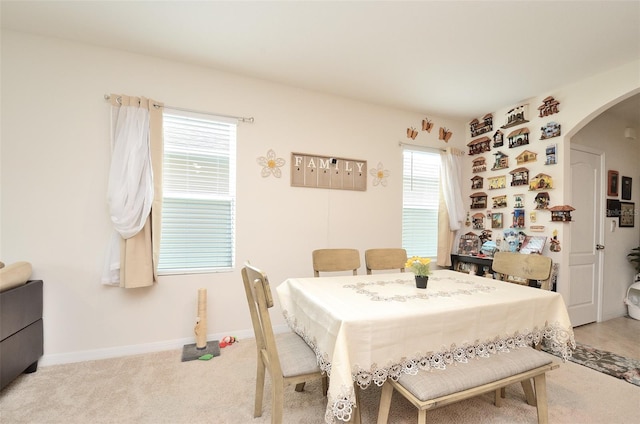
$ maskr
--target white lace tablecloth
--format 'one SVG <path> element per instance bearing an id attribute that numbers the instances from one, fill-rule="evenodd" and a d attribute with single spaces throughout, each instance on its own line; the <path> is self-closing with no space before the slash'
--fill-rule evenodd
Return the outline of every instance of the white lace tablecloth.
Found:
<path id="1" fill-rule="evenodd" d="M 415 373 L 420 370 L 443 369 L 454 363 L 464 363 L 496 353 L 543 341 L 549 348 L 567 358 L 575 346 L 572 328 L 563 299 L 558 293 L 446 270 L 436 270 L 430 276 L 427 289 L 416 289 L 413 273 L 403 273 L 311 278 L 289 278 L 276 288 L 284 315 L 290 327 L 303 338 L 316 353 L 320 367 L 330 375 L 326 422 L 350 421 L 355 403 L 354 382 L 365 390 L 371 383 L 381 386 L 387 378 L 396 378 L 402 373 Z"/>

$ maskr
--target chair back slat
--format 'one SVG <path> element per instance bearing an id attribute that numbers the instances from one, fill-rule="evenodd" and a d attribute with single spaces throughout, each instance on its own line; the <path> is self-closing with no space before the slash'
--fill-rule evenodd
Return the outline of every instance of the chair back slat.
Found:
<path id="1" fill-rule="evenodd" d="M 530 280 L 546 280 L 550 277 L 552 265 L 552 259 L 545 256 L 534 254 L 523 254 L 511 252 L 496 252 L 493 259 L 492 267 L 494 271 L 503 274 L 522 278 Z"/>
<path id="2" fill-rule="evenodd" d="M 249 308 L 255 335 L 258 352 L 259 355 L 266 355 L 271 373 L 271 375 L 282 375 L 276 344 L 275 337 L 269 312 L 269 308 L 273 307 L 273 300 L 268 278 L 265 273 L 254 267 L 246 263 L 242 271 L 242 275 Z"/>
<path id="3" fill-rule="evenodd" d="M 369 249 L 365 251 L 365 261 L 367 274 L 371 274 L 373 270 L 386 270 L 399 269 L 401 273 L 405 271 L 405 265 L 407 261 L 407 254 L 405 249 L 399 248 L 379 248 L 375 249 Z"/>
<path id="4" fill-rule="evenodd" d="M 320 249 L 312 251 L 312 258 L 314 274 L 317 278 L 320 272 L 352 271 L 353 275 L 357 275 L 357 269 L 360 268 L 360 255 L 358 249 Z"/>

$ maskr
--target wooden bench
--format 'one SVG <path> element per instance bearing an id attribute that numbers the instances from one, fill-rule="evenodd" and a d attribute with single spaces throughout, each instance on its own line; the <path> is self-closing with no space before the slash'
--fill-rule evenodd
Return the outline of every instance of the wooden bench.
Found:
<path id="1" fill-rule="evenodd" d="M 396 390 L 418 408 L 418 424 L 426 424 L 426 414 L 428 410 L 443 406 L 488 392 L 495 392 L 495 406 L 500 406 L 501 399 L 504 395 L 504 387 L 511 384 L 521 382 L 524 389 L 528 404 L 537 407 L 538 424 L 544 424 L 548 422 L 545 373 L 558 367 L 548 355 L 529 347 L 523 347 L 507 352 L 495 354 L 487 358 L 472 359 L 468 364 L 449 364 L 445 370 L 420 371 L 415 375 L 403 374 L 396 382 L 389 377 L 383 386 L 377 424 L 387 424 L 393 391 Z M 530 378 L 534 378 L 535 394 L 531 387 Z"/>

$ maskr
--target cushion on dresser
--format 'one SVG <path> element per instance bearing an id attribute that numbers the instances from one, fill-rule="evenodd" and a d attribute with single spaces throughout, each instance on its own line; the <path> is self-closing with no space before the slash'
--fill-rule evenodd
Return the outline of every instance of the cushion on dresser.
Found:
<path id="1" fill-rule="evenodd" d="M 28 262 L 21 261 L 0 267 L 0 292 L 19 286 L 27 282 L 31 276 L 32 272 L 32 265 Z"/>

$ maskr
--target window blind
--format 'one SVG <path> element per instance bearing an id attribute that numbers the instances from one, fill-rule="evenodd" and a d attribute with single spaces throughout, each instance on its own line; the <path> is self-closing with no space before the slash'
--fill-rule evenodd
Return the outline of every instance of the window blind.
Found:
<path id="1" fill-rule="evenodd" d="M 210 117 L 205 118 L 194 114 L 164 112 L 163 198 L 162 217 L 162 230 L 158 270 L 160 274 L 220 271 L 234 268 L 235 254 L 235 178 L 236 124 Z"/>
<path id="2" fill-rule="evenodd" d="M 440 175 L 440 153 L 406 149 L 403 152 L 403 204 L 402 227 L 402 244 L 408 256 L 437 257 L 439 193 Z"/>

